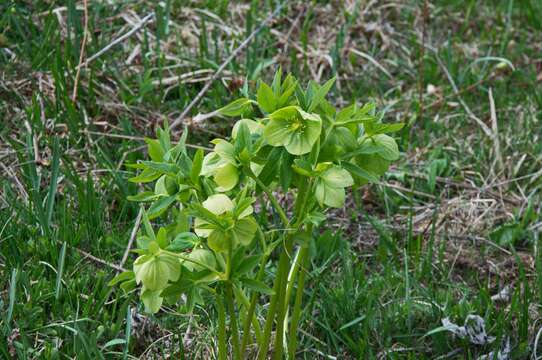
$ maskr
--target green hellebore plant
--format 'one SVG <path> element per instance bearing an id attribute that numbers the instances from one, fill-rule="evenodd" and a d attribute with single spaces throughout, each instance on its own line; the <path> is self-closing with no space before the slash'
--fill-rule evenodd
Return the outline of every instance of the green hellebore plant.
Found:
<path id="1" fill-rule="evenodd" d="M 192 153 L 186 147 L 187 133 L 186 128 L 177 144 L 172 143 L 167 125 L 157 131 L 157 139 L 146 139 L 150 160 L 127 165 L 141 172 L 129 180 L 135 183 L 148 184 L 154 182 L 154 186 L 128 199 L 144 204 L 142 227 L 137 235 L 137 256 L 132 270 L 122 273 L 111 281 L 110 285 L 120 284 L 123 290 L 130 291 L 140 285 L 140 298 L 148 312 L 157 313 L 164 302 L 187 312 L 194 311 L 196 304 L 204 305 L 214 298 L 218 320 L 218 355 L 220 360 L 226 360 L 230 354 L 234 360 L 241 360 L 250 340 L 255 338 L 259 360 L 266 360 L 273 340 L 273 360 L 295 359 L 297 329 L 300 322 L 305 279 L 310 263 L 310 249 L 318 226 L 323 225 L 327 209 L 344 207 L 348 189 L 376 181 L 400 155 L 395 139 L 387 134 L 401 129 L 403 125 L 382 123 L 373 103 L 358 107 L 355 103 L 338 111 L 326 100 L 326 95 L 333 88 L 334 78 L 321 86 L 311 81 L 304 90 L 291 74 L 282 79 L 282 73 L 278 70 L 270 86 L 260 81 L 255 97 L 250 95 L 247 87 L 243 91 L 245 96 L 218 110 L 222 116 L 238 118 L 228 139 L 213 139 L 214 149 L 205 155 L 202 149 Z M 286 212 L 276 196 L 277 191 L 295 201 L 290 212 Z M 276 266 L 269 265 L 274 253 L 278 253 Z M 260 322 L 259 313 L 265 314 L 265 322 Z M 160 225 L 156 233 L 152 222 Z"/>

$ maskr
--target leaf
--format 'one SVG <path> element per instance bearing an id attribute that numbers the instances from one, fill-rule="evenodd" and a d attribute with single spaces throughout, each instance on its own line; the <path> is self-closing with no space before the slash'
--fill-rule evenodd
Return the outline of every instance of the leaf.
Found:
<path id="1" fill-rule="evenodd" d="M 202 169 L 203 164 L 204 154 L 202 149 L 198 149 L 195 154 L 193 159 L 191 171 L 190 176 L 192 183 L 196 184 L 198 183 L 198 179 Z"/>
<path id="2" fill-rule="evenodd" d="M 254 279 L 246 278 L 241 278 L 240 280 L 245 287 L 253 291 L 261 293 L 267 295 L 274 295 L 274 291 L 272 289 L 262 282 Z"/>
<path id="3" fill-rule="evenodd" d="M 167 246 L 166 250 L 171 251 L 182 251 L 191 248 L 199 242 L 198 236 L 191 232 L 184 232 L 177 235 L 173 241 Z"/>
<path id="4" fill-rule="evenodd" d="M 176 196 L 172 194 L 172 196 L 163 197 L 160 199 L 154 202 L 150 207 L 147 214 L 149 218 L 149 219 L 153 219 L 159 216 L 176 200 Z"/>
<path id="5" fill-rule="evenodd" d="M 111 280 L 108 282 L 108 286 L 112 287 L 119 283 L 135 279 L 135 273 L 132 271 L 125 271 L 116 276 Z"/>
<path id="6" fill-rule="evenodd" d="M 136 183 L 146 183 L 154 181 L 162 175 L 161 173 L 149 168 L 146 168 L 138 175 L 134 177 L 127 179 L 131 182 Z"/>
<path id="7" fill-rule="evenodd" d="M 164 154 L 164 150 L 161 145 L 159 140 L 147 138 L 143 140 L 147 143 L 148 153 L 151 160 L 157 162 L 161 162 L 163 159 Z"/>
<path id="8" fill-rule="evenodd" d="M 270 184 L 277 176 L 277 170 L 279 166 L 283 150 L 282 148 L 273 148 L 267 157 L 265 164 L 258 177 L 266 186 Z"/>
<path id="9" fill-rule="evenodd" d="M 335 83 L 336 77 L 334 77 L 329 80 L 322 86 L 317 88 L 317 89 L 313 96 L 308 109 L 309 112 L 314 111 L 317 107 L 325 98 L 325 97 Z"/>
<path id="10" fill-rule="evenodd" d="M 152 201 L 156 200 L 160 196 L 151 191 L 145 191 L 135 195 L 131 195 L 126 198 L 130 201 L 139 202 L 145 202 Z"/>
<path id="11" fill-rule="evenodd" d="M 117 338 L 109 341 L 105 344 L 104 343 L 103 349 L 104 349 L 118 345 L 122 345 L 126 343 L 126 339 Z"/>
<path id="12" fill-rule="evenodd" d="M 235 275 L 240 276 L 238 275 L 243 275 L 253 270 L 259 262 L 261 258 L 261 255 L 253 255 L 246 257 L 239 263 L 235 265 L 237 265 L 234 270 Z"/>
<path id="13" fill-rule="evenodd" d="M 215 215 L 219 215 L 231 210 L 234 208 L 234 204 L 228 196 L 223 194 L 216 194 L 208 197 L 202 204 L 204 208 L 208 210 Z"/>
<path id="14" fill-rule="evenodd" d="M 168 174 L 174 176 L 180 171 L 180 169 L 177 165 L 173 164 L 160 162 L 146 161 L 142 161 L 141 163 L 145 165 L 148 168 L 162 174 Z"/>
<path id="15" fill-rule="evenodd" d="M 277 99 L 272 89 L 265 82 L 261 82 L 257 92 L 257 101 L 259 106 L 264 113 L 270 113 L 276 110 L 277 106 Z"/>
<path id="16" fill-rule="evenodd" d="M 217 110 L 221 115 L 231 117 L 239 116 L 251 110 L 253 101 L 247 98 L 240 98 L 221 108 Z"/>
<path id="17" fill-rule="evenodd" d="M 353 175 L 356 177 L 363 179 L 370 182 L 378 182 L 378 177 L 370 172 L 365 170 L 354 164 L 346 162 L 342 162 L 342 166 Z"/>

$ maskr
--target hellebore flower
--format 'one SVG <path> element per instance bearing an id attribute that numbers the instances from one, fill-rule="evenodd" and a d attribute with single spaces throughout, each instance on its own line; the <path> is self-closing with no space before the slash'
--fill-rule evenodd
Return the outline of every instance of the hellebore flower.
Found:
<path id="1" fill-rule="evenodd" d="M 318 176 L 316 182 L 315 196 L 321 206 L 326 205 L 331 207 L 340 208 L 344 206 L 345 196 L 345 188 L 354 184 L 354 181 L 350 173 L 346 170 L 338 166 L 323 163 L 318 165 L 325 168 Z"/>
<path id="2" fill-rule="evenodd" d="M 278 110 L 269 115 L 270 120 L 264 129 L 263 136 L 271 146 L 284 146 L 289 153 L 295 155 L 300 155 L 309 153 L 320 135 L 322 126 L 322 121 L 319 115 L 307 113 L 296 106 L 289 106 Z"/>
<path id="3" fill-rule="evenodd" d="M 251 243 L 257 230 L 257 225 L 254 219 L 251 215 L 253 213 L 253 209 L 251 205 L 246 206 L 238 215 L 234 217 L 236 204 L 227 196 L 223 194 L 216 194 L 211 196 L 206 200 L 202 204 L 204 208 L 216 216 L 221 224 L 219 227 L 214 221 L 212 222 L 196 216 L 194 227 L 195 233 L 199 236 L 207 239 L 208 244 L 211 249 L 217 252 L 222 252 L 228 250 L 228 242 L 231 241 L 233 246 L 241 245 L 246 246 Z"/>

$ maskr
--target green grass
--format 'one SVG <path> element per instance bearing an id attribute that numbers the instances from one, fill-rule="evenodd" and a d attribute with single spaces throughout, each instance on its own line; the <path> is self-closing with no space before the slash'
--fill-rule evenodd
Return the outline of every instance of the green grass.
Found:
<path id="1" fill-rule="evenodd" d="M 387 119 L 405 121 L 410 125 L 398 134 L 404 157 L 383 182 L 355 192 L 347 209 L 330 216 L 329 227 L 314 246 L 302 318 L 298 358 L 390 358 L 395 359 L 472 358 L 496 349 L 510 336 L 513 359 L 529 359 L 540 324 L 542 285 L 540 194 L 542 183 L 542 110 L 539 1 L 430 1 L 422 75 L 419 71 L 422 2 L 376 2 L 366 10 L 367 2 L 291 2 L 269 28 L 263 30 L 240 56 L 229 64 L 222 80 L 216 81 L 192 115 L 211 112 L 239 95 L 239 83 L 254 87 L 257 77 L 270 78 L 278 64 L 303 80 L 339 75 L 331 96 L 341 102 L 375 100 Z M 131 308 L 142 312 L 135 293 L 107 286 L 123 256 L 139 208 L 125 197 L 138 191 L 123 163 L 144 158 L 142 136 L 149 136 L 164 119 L 174 120 L 202 87 L 206 79 L 271 10 L 273 2 L 167 1 L 89 2 L 89 35 L 86 58 L 132 27 L 126 23 L 154 11 L 156 20 L 82 69 L 76 102 L 71 100 L 83 33 L 82 3 L 51 1 L 3 1 L 0 11 L 0 358 L 43 359 L 137 357 L 150 346 L 156 351 L 172 352 L 160 337 L 171 333 L 176 352 L 190 320 L 182 308 L 165 310 L 149 320 L 161 330 L 153 330 L 151 338 L 137 339 L 135 323 L 128 327 Z M 428 335 L 446 317 L 461 325 L 469 313 L 484 317 L 489 335 L 498 337 L 493 344 L 481 348 L 442 332 Z M 186 358 L 208 358 L 214 354 L 214 308 L 202 306 L 194 314 Z M 191 144 L 203 145 L 233 125 L 218 117 L 197 125 L 188 122 Z M 461 101 L 491 130 L 489 88 L 495 104 L 500 150 L 468 113 Z M 509 302 L 495 302 L 490 298 L 508 284 L 513 287 Z M 419 80 L 423 79 L 423 117 L 420 117 Z M 446 71 L 461 93 L 456 97 Z M 210 72 L 181 76 L 202 69 Z M 427 93 L 429 83 L 436 91 Z"/>

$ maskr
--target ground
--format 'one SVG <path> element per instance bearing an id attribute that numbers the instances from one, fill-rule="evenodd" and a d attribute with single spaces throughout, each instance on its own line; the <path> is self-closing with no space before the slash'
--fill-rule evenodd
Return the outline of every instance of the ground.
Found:
<path id="1" fill-rule="evenodd" d="M 227 134 L 233 124 L 227 119 L 207 115 L 236 97 L 244 84 L 253 89 L 258 78 L 269 80 L 278 66 L 305 81 L 324 81 L 336 74 L 337 82 L 328 98 L 338 106 L 374 101 L 386 120 L 408 123 L 396 137 L 403 155 L 381 182 L 352 191 L 345 209 L 332 214 L 315 246 L 302 320 L 298 358 L 302 359 L 473 358 L 500 350 L 502 358 L 525 359 L 542 355 L 541 322 L 542 277 L 540 195 L 542 184 L 542 45 L 539 1 L 289 1 L 232 61 L 186 118 L 179 115 L 225 61 L 277 6 L 274 1 L 199 1 L 4 1 L 0 3 L 0 310 L 0 358 L 160 358 L 185 352 L 190 359 L 214 357 L 214 308 L 201 306 L 190 317 L 180 308 L 167 308 L 155 316 L 145 316 L 135 293 L 106 285 L 121 268 L 131 266 L 132 256 L 123 261 L 139 208 L 125 198 L 138 190 L 128 179 L 134 172 L 123 165 L 146 157 L 143 136 L 152 136 L 157 126 L 180 119 L 190 134 L 191 147 L 207 146 L 209 140 Z M 482 316 L 487 334 L 497 339 L 481 346 L 441 329 L 443 318 L 462 326 L 468 315 Z"/>

